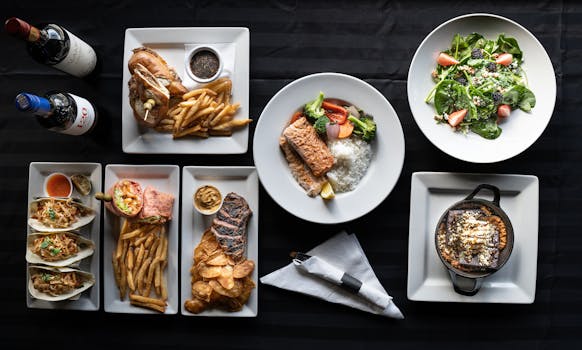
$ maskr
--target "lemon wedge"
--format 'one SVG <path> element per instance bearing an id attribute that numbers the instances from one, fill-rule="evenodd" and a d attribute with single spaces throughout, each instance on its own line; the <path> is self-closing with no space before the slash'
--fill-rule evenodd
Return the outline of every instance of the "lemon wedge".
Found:
<path id="1" fill-rule="evenodd" d="M 320 193 L 321 197 L 325 199 L 333 199 L 335 196 L 334 190 L 329 182 L 325 182 Z"/>

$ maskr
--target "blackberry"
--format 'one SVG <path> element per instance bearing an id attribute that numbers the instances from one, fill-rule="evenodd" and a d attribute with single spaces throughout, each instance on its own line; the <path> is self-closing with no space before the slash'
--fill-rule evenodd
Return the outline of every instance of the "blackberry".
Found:
<path id="1" fill-rule="evenodd" d="M 489 62 L 486 67 L 488 71 L 492 72 L 496 72 L 497 71 L 497 67 L 495 63 L 493 62 Z"/>
<path id="2" fill-rule="evenodd" d="M 471 58 L 474 59 L 478 59 L 483 58 L 483 54 L 481 50 L 482 49 L 477 48 L 473 48 L 471 52 Z"/>
<path id="3" fill-rule="evenodd" d="M 495 104 L 499 104 L 502 100 L 503 96 L 501 93 L 496 91 L 497 92 L 493 92 L 492 97 Z"/>
<path id="4" fill-rule="evenodd" d="M 468 83 L 466 78 L 462 77 L 459 77 L 455 79 L 456 81 L 462 85 L 467 85 L 467 83 Z"/>

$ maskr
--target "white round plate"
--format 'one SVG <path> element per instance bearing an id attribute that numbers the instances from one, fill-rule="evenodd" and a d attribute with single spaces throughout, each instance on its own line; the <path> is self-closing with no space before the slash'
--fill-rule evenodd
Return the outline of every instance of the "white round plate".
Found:
<path id="1" fill-rule="evenodd" d="M 553 66 L 543 46 L 527 29 L 515 22 L 500 16 L 489 14 L 469 14 L 454 18 L 440 25 L 427 36 L 416 51 L 410 66 L 407 85 L 408 99 L 415 121 L 424 134 L 437 148 L 458 159 L 475 163 L 491 163 L 505 160 L 520 154 L 535 142 L 545 129 L 551 118 L 556 100 L 556 80 Z M 536 97 L 536 105 L 529 114 L 520 110 L 512 111 L 510 117 L 500 125 L 502 133 L 496 140 L 489 140 L 471 132 L 466 134 L 455 132 L 445 124 L 437 124 L 434 119 L 435 112 L 434 105 L 425 103 L 424 100 L 435 84 L 431 77 L 431 72 L 436 66 L 436 59 L 439 53 L 449 47 L 455 33 L 465 36 L 474 32 L 482 34 L 485 38 L 493 40 L 503 33 L 516 39 L 523 53 L 524 62 L 522 66 L 526 73 L 529 87 Z"/>
<path id="2" fill-rule="evenodd" d="M 373 87 L 364 81 L 348 75 L 336 73 L 319 73 L 303 77 L 294 81 L 283 88 L 272 97 L 262 112 L 256 127 L 253 145 L 254 162 L 261 182 L 268 193 L 278 204 L 292 214 L 307 221 L 326 224 L 336 224 L 356 219 L 371 211 L 385 199 L 394 187 L 400 175 L 404 159 L 404 138 L 401 125 L 396 113 L 385 97 Z M 309 197 L 293 178 L 279 145 L 279 138 L 294 112 L 298 110 L 306 103 L 315 99 L 321 90 L 327 98 L 338 98 L 352 103 L 374 117 L 377 124 L 377 135 L 372 143 L 373 157 L 368 171 L 355 190 L 344 193 L 338 193 L 334 199 L 326 201 L 319 196 L 313 198 Z"/>

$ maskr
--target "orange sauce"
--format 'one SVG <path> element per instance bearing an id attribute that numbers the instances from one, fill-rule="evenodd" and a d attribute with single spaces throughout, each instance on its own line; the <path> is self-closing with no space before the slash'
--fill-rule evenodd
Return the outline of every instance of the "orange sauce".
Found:
<path id="1" fill-rule="evenodd" d="M 61 174 L 55 174 L 50 176 L 46 184 L 46 191 L 49 196 L 54 197 L 66 197 L 70 195 L 71 191 L 71 185 L 67 177 Z"/>

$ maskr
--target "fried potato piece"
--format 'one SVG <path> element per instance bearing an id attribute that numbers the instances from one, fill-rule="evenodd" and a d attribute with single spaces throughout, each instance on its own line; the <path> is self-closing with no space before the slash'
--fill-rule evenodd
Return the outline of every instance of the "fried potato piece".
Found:
<path id="1" fill-rule="evenodd" d="M 193 299 L 191 300 L 186 300 L 185 304 L 184 305 L 186 310 L 195 314 L 197 314 L 205 310 L 207 306 L 207 303 L 199 299 Z"/>
<path id="2" fill-rule="evenodd" d="M 255 265 L 253 261 L 249 260 L 246 260 L 234 266 L 233 275 L 234 278 L 243 278 L 250 275 L 254 269 Z"/>
<path id="3" fill-rule="evenodd" d="M 210 256 L 205 260 L 206 265 L 219 266 L 224 266 L 229 264 L 229 260 L 226 254 L 224 254 L 221 249 L 220 251 L 217 251 Z"/>
<path id="4" fill-rule="evenodd" d="M 245 260 L 236 264 L 232 258 L 225 254 L 211 231 L 207 230 L 194 250 L 193 264 L 191 270 L 191 286 L 192 298 L 184 303 L 185 309 L 193 313 L 199 313 L 210 307 L 219 308 L 231 312 L 240 311 L 247 302 L 255 286 L 250 276 L 255 267 L 255 263 L 249 260 Z"/>
<path id="5" fill-rule="evenodd" d="M 174 139 L 190 136 L 194 136 L 202 138 L 206 138 L 210 136 L 228 136 L 232 135 L 233 130 L 243 127 L 251 122 L 251 119 L 235 119 L 235 115 L 240 107 L 240 103 L 231 104 L 230 100 L 232 93 L 232 81 L 227 77 L 223 77 L 194 90 L 188 92 L 182 95 L 182 100 L 174 105 L 169 110 L 162 124 L 155 129 L 161 131 L 171 131 Z"/>
<path id="6" fill-rule="evenodd" d="M 207 303 L 210 302 L 210 298 L 213 291 L 213 289 L 209 284 L 209 283 L 202 281 L 196 281 L 192 286 L 192 295 L 199 299 L 201 299 L 207 302 Z"/>
<path id="7" fill-rule="evenodd" d="M 198 272 L 201 277 L 206 278 L 215 278 L 220 276 L 222 272 L 222 267 L 218 266 L 208 266 L 203 264 L 202 266 L 198 268 Z"/>

